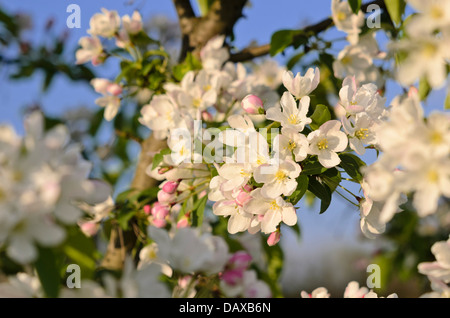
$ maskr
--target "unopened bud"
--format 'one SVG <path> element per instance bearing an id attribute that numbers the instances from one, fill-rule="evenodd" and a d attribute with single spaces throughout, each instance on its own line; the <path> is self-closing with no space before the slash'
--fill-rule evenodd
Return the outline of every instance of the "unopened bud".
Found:
<path id="1" fill-rule="evenodd" d="M 245 112 L 249 114 L 259 114 L 264 110 L 262 101 L 258 96 L 254 95 L 248 95 L 242 100 L 241 105 Z"/>

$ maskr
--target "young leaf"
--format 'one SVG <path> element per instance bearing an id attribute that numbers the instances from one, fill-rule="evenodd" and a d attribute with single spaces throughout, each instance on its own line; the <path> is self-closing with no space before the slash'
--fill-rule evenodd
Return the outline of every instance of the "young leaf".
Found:
<path id="1" fill-rule="evenodd" d="M 331 202 L 331 197 L 332 193 L 329 187 L 324 183 L 319 182 L 316 178 L 315 176 L 310 176 L 309 179 L 308 190 L 314 194 L 315 196 L 321 200 L 320 214 L 321 214 L 327 210 Z"/>
<path id="2" fill-rule="evenodd" d="M 361 182 L 363 177 L 360 171 L 360 167 L 364 166 L 366 165 L 364 161 L 363 161 L 358 157 L 352 154 L 340 154 L 339 156 L 341 160 L 340 166 L 344 169 L 347 174 L 354 179 L 359 182 Z"/>
<path id="3" fill-rule="evenodd" d="M 59 292 L 60 282 L 61 277 L 59 276 L 60 270 L 57 258 L 54 251 L 49 248 L 45 248 L 39 247 L 39 257 L 35 264 L 35 267 L 41 284 L 46 296 L 50 298 L 56 298 Z"/>
<path id="4" fill-rule="evenodd" d="M 395 24 L 400 24 L 402 15 L 405 9 L 406 4 L 404 0 L 391 0 L 387 1 L 384 1 L 385 4 L 390 17 Z"/>
<path id="5" fill-rule="evenodd" d="M 305 193 L 308 188 L 308 182 L 309 180 L 307 176 L 308 175 L 302 174 L 296 179 L 298 184 L 296 189 L 289 198 L 289 202 L 290 202 L 294 205 L 298 203 Z"/>
<path id="6" fill-rule="evenodd" d="M 348 0 L 348 2 L 351 8 L 353 13 L 357 15 L 360 9 L 362 0 Z"/>
<path id="7" fill-rule="evenodd" d="M 285 49 L 292 44 L 293 40 L 293 37 L 295 32 L 292 30 L 280 30 L 272 34 L 270 45 L 270 56 L 274 56 L 280 53 Z"/>
<path id="8" fill-rule="evenodd" d="M 331 119 L 331 115 L 329 110 L 328 107 L 322 104 L 318 104 L 315 108 L 314 112 L 311 116 L 312 122 L 311 121 L 310 126 L 313 130 L 317 130 L 322 124 Z"/>
<path id="9" fill-rule="evenodd" d="M 152 163 L 152 170 L 153 170 L 163 161 L 164 157 L 164 155 L 170 154 L 171 152 L 170 148 L 166 148 L 162 150 L 159 153 L 154 156 Z"/>
<path id="10" fill-rule="evenodd" d="M 206 195 L 199 200 L 198 200 L 194 206 L 192 214 L 192 226 L 194 227 L 198 227 L 202 225 L 203 221 L 204 212 L 208 198 L 207 199 L 207 195 Z"/>

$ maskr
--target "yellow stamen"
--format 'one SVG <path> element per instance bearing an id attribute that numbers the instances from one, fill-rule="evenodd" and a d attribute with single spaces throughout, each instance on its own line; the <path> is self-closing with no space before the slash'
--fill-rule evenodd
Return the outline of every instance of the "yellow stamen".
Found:
<path id="1" fill-rule="evenodd" d="M 298 124 L 299 121 L 296 115 L 293 114 L 289 116 L 288 121 L 291 124 Z"/>
<path id="2" fill-rule="evenodd" d="M 431 183 L 435 183 L 438 182 L 439 178 L 439 175 L 437 171 L 435 170 L 429 170 L 427 174 L 427 178 Z"/>
<path id="3" fill-rule="evenodd" d="M 289 140 L 287 148 L 291 151 L 292 151 L 297 147 L 296 143 L 292 140 Z"/>
<path id="4" fill-rule="evenodd" d="M 241 169 L 240 174 L 242 177 L 251 177 L 251 173 L 245 172 L 244 169 Z"/>
<path id="5" fill-rule="evenodd" d="M 317 146 L 319 150 L 323 150 L 328 149 L 328 143 L 327 139 L 323 138 L 325 139 L 320 140 L 317 144 Z"/>
<path id="6" fill-rule="evenodd" d="M 430 43 L 426 43 L 423 48 L 422 50 L 422 54 L 426 57 L 429 58 L 434 57 L 438 50 L 437 46 L 434 44 Z"/>
<path id="7" fill-rule="evenodd" d="M 275 179 L 280 182 L 284 181 L 287 177 L 287 174 L 283 171 L 282 170 L 278 170 L 275 175 Z"/>
<path id="8" fill-rule="evenodd" d="M 271 201 L 270 204 L 270 209 L 273 210 L 279 210 L 280 208 L 280 207 L 277 203 L 275 199 Z"/>
<path id="9" fill-rule="evenodd" d="M 194 107 L 198 108 L 200 107 L 202 102 L 200 98 L 195 98 L 192 103 Z"/>
<path id="10" fill-rule="evenodd" d="M 442 18 L 444 16 L 442 8 L 438 7 L 440 6 L 435 5 L 434 7 L 433 5 L 430 11 L 430 15 L 432 18 L 437 20 Z"/>
<path id="11" fill-rule="evenodd" d="M 368 134 L 368 129 L 366 128 L 362 128 L 360 129 L 355 132 L 355 136 L 359 139 L 363 139 L 362 140 L 366 139 L 369 135 Z"/>
<path id="12" fill-rule="evenodd" d="M 341 60 L 341 63 L 345 65 L 351 64 L 352 62 L 352 58 L 348 56 L 344 56 Z"/>
<path id="13" fill-rule="evenodd" d="M 346 16 L 345 12 L 341 11 L 338 11 L 336 14 L 336 16 L 337 20 L 342 21 L 346 19 L 347 18 L 347 14 Z"/>
<path id="14" fill-rule="evenodd" d="M 432 144 L 437 145 L 443 143 L 443 137 L 441 132 L 435 130 L 431 132 L 430 136 L 430 140 Z"/>
<path id="15" fill-rule="evenodd" d="M 203 89 L 204 91 L 208 91 L 212 88 L 211 85 L 208 84 L 204 86 Z"/>

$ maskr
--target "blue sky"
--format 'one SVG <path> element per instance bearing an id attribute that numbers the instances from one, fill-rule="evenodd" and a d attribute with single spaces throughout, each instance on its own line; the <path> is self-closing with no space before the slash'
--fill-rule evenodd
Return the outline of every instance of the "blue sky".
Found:
<path id="1" fill-rule="evenodd" d="M 60 32 L 66 30 L 69 36 L 68 47 L 75 48 L 79 38 L 85 35 L 89 25 L 89 19 L 95 13 L 99 12 L 102 7 L 117 10 L 120 15 L 129 14 L 138 8 L 145 20 L 155 15 L 166 15 L 171 18 L 177 18 L 171 0 L 60 0 L 28 0 L 12 1 L 0 0 L 0 6 L 10 12 L 21 11 L 32 15 L 35 32 L 26 35 L 33 42 L 40 42 L 44 37 L 43 28 L 48 18 L 55 18 L 55 31 Z M 57 77 L 47 93 L 42 94 L 41 89 L 42 78 L 40 74 L 34 75 L 30 80 L 9 82 L 4 73 L 0 71 L 2 82 L 0 89 L 0 123 L 12 123 L 18 130 L 22 131 L 21 109 L 26 105 L 36 102 L 40 103 L 46 112 L 52 115 L 58 115 L 67 109 L 83 105 L 88 107 L 97 108 L 93 101 L 98 97 L 88 85 L 73 83 L 63 77 Z M 296 28 L 322 20 L 330 15 L 330 0 L 317 0 L 313 1 L 299 0 L 252 0 L 251 8 L 244 9 L 245 18 L 239 20 L 235 28 L 236 46 L 242 48 L 255 39 L 260 45 L 269 42 L 271 34 L 277 30 Z M 326 244 L 337 239 L 353 238 L 358 231 L 359 213 L 354 207 L 342 201 L 339 197 L 335 195 L 331 208 L 323 215 L 318 215 L 318 208 L 300 210 L 299 215 L 303 230 L 303 242 L 312 246 L 318 242 Z M 81 7 L 81 29 L 67 29 L 66 19 L 69 14 L 66 10 L 67 6 L 73 3 Z M 425 105 L 427 112 L 436 109 L 442 109 L 445 96 L 445 88 L 432 93 Z M 388 102 L 401 90 L 395 85 L 389 83 L 387 94 Z M 103 76 L 114 78 L 116 69 L 102 67 L 98 72 Z M 326 34 L 331 38 L 345 36 L 337 31 L 331 31 Z M 277 60 L 282 62 L 284 58 L 280 55 Z"/>

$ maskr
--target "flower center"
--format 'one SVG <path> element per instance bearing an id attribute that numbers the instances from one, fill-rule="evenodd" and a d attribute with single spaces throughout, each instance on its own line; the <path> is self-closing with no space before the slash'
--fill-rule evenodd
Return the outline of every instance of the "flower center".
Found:
<path id="1" fill-rule="evenodd" d="M 291 151 L 292 151 L 297 147 L 296 143 L 292 140 L 290 139 L 288 143 L 288 144 L 287 148 Z"/>
<path id="2" fill-rule="evenodd" d="M 436 130 L 431 132 L 430 137 L 431 143 L 437 145 L 442 143 L 443 142 L 443 138 L 442 134 L 438 131 L 437 132 Z"/>
<path id="3" fill-rule="evenodd" d="M 341 63 L 345 65 L 351 64 L 352 60 L 352 58 L 348 56 L 344 56 L 341 60 Z"/>
<path id="4" fill-rule="evenodd" d="M 427 174 L 427 179 L 432 183 L 437 183 L 438 179 L 439 179 L 439 175 L 437 171 L 435 170 L 429 170 Z"/>
<path id="5" fill-rule="evenodd" d="M 323 138 L 323 139 L 318 142 L 317 141 L 317 146 L 319 150 L 323 150 L 328 149 L 328 142 L 326 138 Z"/>
<path id="6" fill-rule="evenodd" d="M 211 85 L 208 84 L 204 86 L 203 89 L 205 91 L 209 91 L 211 89 Z"/>
<path id="7" fill-rule="evenodd" d="M 359 139 L 365 140 L 368 136 L 368 129 L 366 128 L 362 128 L 360 129 L 355 132 L 355 136 Z"/>
<path id="8" fill-rule="evenodd" d="M 271 210 L 275 210 L 275 211 L 280 209 L 280 207 L 277 203 L 275 199 L 271 201 L 270 204 L 270 208 Z"/>
<path id="9" fill-rule="evenodd" d="M 275 179 L 279 182 L 280 182 L 284 181 L 287 177 L 287 175 L 284 171 L 280 170 L 278 170 L 275 175 Z"/>
<path id="10" fill-rule="evenodd" d="M 298 124 L 299 121 L 296 115 L 295 114 L 291 114 L 288 118 L 288 122 L 291 124 Z"/>
<path id="11" fill-rule="evenodd" d="M 435 54 L 437 53 L 438 49 L 436 45 L 431 43 L 426 43 L 423 48 L 422 52 L 424 56 L 429 58 L 434 57 Z"/>
<path id="12" fill-rule="evenodd" d="M 202 102 L 200 98 L 195 98 L 192 103 L 194 107 L 199 108 L 201 106 L 201 102 Z"/>
<path id="13" fill-rule="evenodd" d="M 165 115 L 167 120 L 168 121 L 172 121 L 173 119 L 171 111 L 167 111 Z"/>
<path id="14" fill-rule="evenodd" d="M 430 11 L 430 16 L 434 19 L 441 19 L 444 15 L 442 10 L 439 6 L 435 5 L 434 7 L 433 5 Z"/>
<path id="15" fill-rule="evenodd" d="M 246 172 L 244 169 L 241 169 L 240 174 L 242 177 L 251 177 L 251 173 Z"/>
<path id="16" fill-rule="evenodd" d="M 346 19 L 347 17 L 348 16 L 344 13 L 346 12 L 340 11 L 338 11 L 336 15 L 337 20 L 342 21 Z"/>

